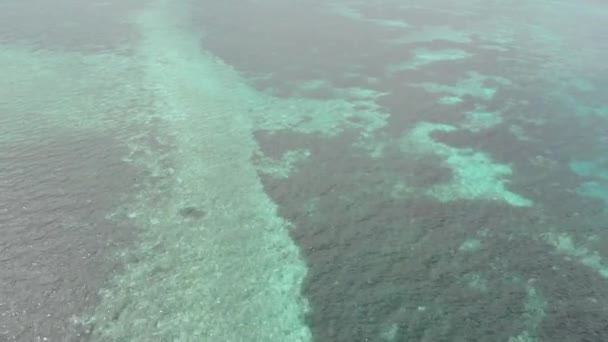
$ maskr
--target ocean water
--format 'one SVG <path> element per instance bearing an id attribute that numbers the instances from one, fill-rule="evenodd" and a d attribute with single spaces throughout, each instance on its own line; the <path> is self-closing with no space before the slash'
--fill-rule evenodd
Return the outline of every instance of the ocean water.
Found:
<path id="1" fill-rule="evenodd" d="M 510 1 L 282 0 L 200 1 L 188 0 L 2 0 L 0 8 L 0 341 L 230 341 L 527 342 L 608 341 L 608 48 L 608 6 L 601 1 L 523 0 Z"/>

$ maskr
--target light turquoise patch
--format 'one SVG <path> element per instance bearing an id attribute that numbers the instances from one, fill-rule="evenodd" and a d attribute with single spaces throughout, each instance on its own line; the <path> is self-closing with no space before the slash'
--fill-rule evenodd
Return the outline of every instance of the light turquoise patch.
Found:
<path id="1" fill-rule="evenodd" d="M 360 137 L 359 141 L 353 144 L 353 146 L 359 149 L 368 153 L 369 157 L 376 159 L 380 158 L 383 156 L 386 149 L 389 144 L 386 140 L 379 138 L 375 135 L 369 134 L 365 134 Z"/>
<path id="2" fill-rule="evenodd" d="M 406 32 L 401 37 L 387 40 L 387 43 L 394 45 L 399 45 L 419 43 L 430 42 L 440 40 L 456 43 L 467 44 L 472 42 L 470 32 L 455 30 L 447 26 L 428 26 L 416 30 L 415 32 Z"/>
<path id="3" fill-rule="evenodd" d="M 399 328 L 397 324 L 393 323 L 394 324 L 391 324 L 387 327 L 381 332 L 380 337 L 382 341 L 391 342 L 395 341 L 397 337 L 397 335 Z"/>
<path id="4" fill-rule="evenodd" d="M 469 286 L 473 289 L 484 293 L 488 291 L 488 287 L 486 279 L 481 276 L 481 274 L 477 273 L 471 273 L 464 276 L 465 280 Z"/>
<path id="5" fill-rule="evenodd" d="M 604 162 L 578 161 L 574 161 L 570 163 L 570 169 L 579 176 L 595 178 L 595 180 L 582 183 L 577 190 L 582 195 L 603 200 L 607 206 L 608 204 L 608 169 L 603 167 Z"/>
<path id="6" fill-rule="evenodd" d="M 308 91 L 313 91 L 325 88 L 330 88 L 330 85 L 328 81 L 324 80 L 308 80 L 304 81 L 298 82 L 298 89 L 305 92 Z"/>
<path id="7" fill-rule="evenodd" d="M 590 92 L 595 90 L 595 86 L 590 81 L 585 79 L 578 78 L 572 81 L 572 85 L 578 90 L 582 92 Z"/>
<path id="8" fill-rule="evenodd" d="M 475 252 L 480 250 L 482 246 L 481 240 L 477 239 L 469 239 L 465 241 L 464 241 L 459 248 L 460 251 L 467 252 Z"/>
<path id="9" fill-rule="evenodd" d="M 320 197 L 314 197 L 309 200 L 308 200 L 304 206 L 304 212 L 309 216 L 313 215 L 319 211 L 320 203 Z"/>
<path id="10" fill-rule="evenodd" d="M 561 92 L 556 94 L 565 105 L 571 107 L 574 114 L 583 118 L 592 117 L 597 117 L 604 118 L 608 119 L 608 106 L 604 105 L 591 104 L 579 101 L 568 92 Z"/>
<path id="11" fill-rule="evenodd" d="M 362 2 L 355 2 L 345 3 L 341 3 L 330 3 L 327 7 L 327 11 L 330 13 L 354 20 L 366 22 L 371 24 L 390 29 L 401 29 L 408 28 L 409 24 L 402 20 L 372 18 L 368 18 L 358 9 L 366 3 Z"/>
<path id="12" fill-rule="evenodd" d="M 393 75 L 402 72 L 419 69 L 420 68 L 434 63 L 441 62 L 461 60 L 469 58 L 474 55 L 463 50 L 455 49 L 432 50 L 426 49 L 419 49 L 414 52 L 414 56 L 413 60 L 405 62 L 404 63 L 387 67 L 387 73 Z"/>
<path id="13" fill-rule="evenodd" d="M 455 96 L 444 96 L 439 99 L 439 103 L 441 104 L 448 105 L 454 105 L 459 104 L 463 102 L 463 100 L 461 97 Z"/>
<path id="14" fill-rule="evenodd" d="M 453 96 L 462 97 L 468 95 L 481 100 L 491 100 L 497 91 L 497 89 L 492 87 L 484 87 L 484 83 L 488 80 L 492 80 L 498 82 L 499 84 L 507 86 L 512 84 L 511 81 L 501 77 L 483 75 L 476 72 L 469 72 L 467 78 L 461 80 L 454 85 L 449 85 L 426 82 L 416 85 L 431 93 L 444 93 Z"/>
<path id="15" fill-rule="evenodd" d="M 547 302 L 538 289 L 533 286 L 530 281 L 526 286 L 525 314 L 526 324 L 530 332 L 536 332 L 540 326 L 545 316 L 545 311 L 547 307 Z"/>
<path id="16" fill-rule="evenodd" d="M 509 51 L 509 48 L 503 45 L 485 44 L 479 46 L 482 48 L 488 50 L 493 50 L 498 51 L 505 52 Z"/>
<path id="17" fill-rule="evenodd" d="M 454 175 L 452 182 L 431 187 L 425 192 L 441 201 L 447 202 L 462 199 L 468 199 L 472 200 L 479 199 L 503 201 L 514 206 L 526 207 L 533 205 L 532 201 L 510 191 L 505 186 L 506 182 L 505 178 L 513 173 L 509 166 L 495 163 L 485 154 L 468 148 L 460 149 L 435 141 L 429 136 L 433 132 L 451 132 L 458 129 L 454 126 L 424 122 L 417 126 L 402 139 L 401 148 L 406 152 L 412 149 L 425 153 L 433 153 L 445 158 L 444 162 L 452 171 Z"/>
<path id="18" fill-rule="evenodd" d="M 259 160 L 257 161 L 256 166 L 259 171 L 272 177 L 279 179 L 287 179 L 295 167 L 296 164 L 302 162 L 310 157 L 310 151 L 306 150 L 293 150 L 285 153 L 280 160 L 275 160 L 265 156 L 261 156 Z"/>
<path id="19" fill-rule="evenodd" d="M 414 192 L 413 188 L 409 187 L 402 181 L 398 181 L 393 187 L 391 191 L 391 198 L 396 199 L 403 199 L 408 197 L 408 196 Z"/>
<path id="20" fill-rule="evenodd" d="M 516 43 L 516 35 L 518 34 L 518 30 L 508 19 L 500 17 L 492 20 L 492 30 L 485 30 L 476 32 L 480 39 L 487 42 L 491 45 L 500 47 L 511 46 Z"/>
<path id="21" fill-rule="evenodd" d="M 508 341 L 509 342 L 537 342 L 537 339 L 531 336 L 530 335 L 526 330 L 519 335 L 514 337 L 510 337 Z"/>
<path id="22" fill-rule="evenodd" d="M 518 125 L 510 125 L 509 130 L 518 140 L 523 141 L 529 141 L 532 139 L 527 135 L 522 127 Z"/>
<path id="23" fill-rule="evenodd" d="M 379 26 L 391 29 L 404 29 L 409 27 L 410 25 L 406 22 L 401 20 L 381 19 L 369 19 L 369 21 Z"/>
<path id="24" fill-rule="evenodd" d="M 596 163 L 589 161 L 574 161 L 570 163 L 570 167 L 573 172 L 580 176 L 589 177 L 600 177 L 604 178 L 604 177 L 608 179 L 608 172 L 601 167 Z"/>
<path id="25" fill-rule="evenodd" d="M 362 20 L 365 18 L 362 14 L 356 7 L 361 4 L 357 2 L 346 3 L 344 2 L 332 2 L 327 5 L 328 12 L 337 15 L 345 17 L 350 19 L 357 20 Z"/>
<path id="26" fill-rule="evenodd" d="M 348 129 L 357 129 L 361 131 L 361 138 L 357 145 L 368 147 L 367 143 L 375 132 L 385 126 L 389 115 L 378 105 L 376 99 L 385 94 L 371 90 L 360 88 L 349 88 L 345 89 L 335 89 L 331 92 L 341 98 L 322 100 L 299 98 L 278 99 L 268 96 L 264 98 L 250 89 L 244 89 L 249 93 L 249 98 L 258 98 L 255 104 L 251 102 L 250 107 L 254 109 L 252 117 L 258 129 L 269 131 L 291 130 L 297 132 L 306 134 L 319 133 L 329 137 L 338 135 Z M 369 146 L 368 150 L 374 150 L 376 146 Z"/>
<path id="27" fill-rule="evenodd" d="M 604 107 L 595 108 L 594 110 L 594 114 L 600 117 L 604 118 L 608 118 L 608 106 L 604 106 Z"/>
<path id="28" fill-rule="evenodd" d="M 533 286 L 533 280 L 530 280 L 526 285 L 526 296 L 524 304 L 524 313 L 523 317 L 525 328 L 525 330 L 517 336 L 509 338 L 508 342 L 534 342 L 538 341 L 537 334 L 538 336 L 538 331 L 546 315 L 547 301 L 537 288 Z"/>
<path id="29" fill-rule="evenodd" d="M 580 104 L 575 102 L 573 105 L 575 110 L 575 114 L 582 117 L 593 117 L 608 118 L 608 106 L 604 107 L 597 107 Z"/>
<path id="30" fill-rule="evenodd" d="M 583 246 L 577 246 L 573 240 L 572 237 L 565 233 L 548 233 L 543 237 L 552 245 L 556 248 L 556 250 L 564 255 L 575 259 L 579 262 L 593 270 L 604 278 L 608 279 L 608 267 L 600 255 L 596 252 L 590 250 Z"/>
<path id="31" fill-rule="evenodd" d="M 578 188 L 578 192 L 582 195 L 602 200 L 608 206 L 608 182 L 602 182 L 590 181 L 584 183 Z"/>
<path id="32" fill-rule="evenodd" d="M 490 128 L 498 125 L 502 123 L 503 121 L 502 117 L 498 114 L 493 112 L 479 111 L 472 111 L 466 113 L 466 122 L 462 124 L 462 127 L 469 130 L 473 132 L 478 132 L 484 129 Z"/>

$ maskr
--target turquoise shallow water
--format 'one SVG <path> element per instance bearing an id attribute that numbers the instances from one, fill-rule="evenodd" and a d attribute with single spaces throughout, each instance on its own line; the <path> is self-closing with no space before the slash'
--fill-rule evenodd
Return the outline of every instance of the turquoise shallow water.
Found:
<path id="1" fill-rule="evenodd" d="M 10 1 L 0 4 L 0 140 L 0 264 L 0 339 L 13 341 L 601 341 L 608 339 L 608 257 L 607 253 L 608 197 L 608 79 L 607 6 L 595 1 L 430 1 L 423 4 L 405 1 L 202 1 L 62 1 L 54 3 Z"/>

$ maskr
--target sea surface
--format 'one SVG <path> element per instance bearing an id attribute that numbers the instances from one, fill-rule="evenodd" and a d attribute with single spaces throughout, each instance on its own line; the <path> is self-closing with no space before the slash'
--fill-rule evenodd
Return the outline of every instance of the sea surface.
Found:
<path id="1" fill-rule="evenodd" d="M 399 0 L 0 0 L 0 341 L 62 341 L 359 342 L 608 342 L 608 6 L 604 1 L 526 0 Z"/>

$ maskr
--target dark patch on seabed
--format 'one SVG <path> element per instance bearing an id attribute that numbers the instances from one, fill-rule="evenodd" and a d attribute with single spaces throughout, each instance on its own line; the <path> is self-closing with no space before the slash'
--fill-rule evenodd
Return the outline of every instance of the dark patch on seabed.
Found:
<path id="1" fill-rule="evenodd" d="M 184 208 L 179 211 L 180 215 L 184 217 L 184 218 L 193 219 L 200 219 L 207 215 L 206 214 L 205 210 L 197 207 L 191 206 L 189 206 Z"/>
<path id="2" fill-rule="evenodd" d="M 432 139 L 455 148 L 480 150 L 497 162 L 510 165 L 514 171 L 505 187 L 537 203 L 533 208 L 516 208 L 500 202 L 482 200 L 441 202 L 416 192 L 415 198 L 394 195 L 396 181 L 422 189 L 454 180 L 441 157 L 404 152 L 388 146 L 381 158 L 374 159 L 353 147 L 358 131 L 330 139 L 287 132 L 259 133 L 255 135 L 267 157 L 279 158 L 285 151 L 306 148 L 312 153 L 310 159 L 300 163 L 287 180 L 262 176 L 265 188 L 279 206 L 281 215 L 295 224 L 291 233 L 310 269 L 302 291 L 313 307 L 307 319 L 316 341 L 604 341 L 608 335 L 607 286 L 602 274 L 575 256 L 566 257 L 545 239 L 548 232 L 559 232 L 585 243 L 594 251 L 605 252 L 607 215 L 602 200 L 583 196 L 577 190 L 584 178 L 572 172 L 569 163 L 575 160 L 594 160 L 601 154 L 603 118 L 581 118 L 554 93 L 547 93 L 555 83 L 541 71 L 551 60 L 528 52 L 526 47 L 512 46 L 501 52 L 477 48 L 479 37 L 465 48 L 476 56 L 464 62 L 441 63 L 424 71 L 409 71 L 375 84 L 380 89 L 391 93 L 378 101 L 392 114 L 383 136 L 398 139 L 421 120 L 457 126 L 467 119 L 464 114 L 478 109 L 500 114 L 503 121 L 479 131 L 433 132 Z M 300 80 L 317 78 L 319 70 L 337 86 L 365 85 L 361 78 L 351 78 L 349 84 L 341 76 L 348 65 L 357 64 L 362 75 L 381 75 L 386 65 L 396 64 L 412 54 L 407 49 L 388 51 L 378 43 L 372 57 L 359 54 L 341 34 L 348 31 L 338 24 L 331 34 L 341 47 L 321 46 L 306 62 L 314 72 L 286 67 L 284 72 L 275 68 L 294 61 L 288 51 L 263 57 L 266 50 L 273 50 L 273 33 L 268 33 L 244 54 L 237 43 L 240 35 L 248 34 L 232 26 L 222 41 L 209 38 L 204 41 L 246 73 L 273 71 L 272 77 L 254 83 L 261 89 L 287 88 L 278 94 L 291 94 L 290 88 Z M 437 105 L 438 96 L 411 84 L 432 80 L 441 84 L 454 84 L 462 78 L 463 70 L 476 70 L 482 74 L 504 76 L 515 83 L 505 88 L 497 80 L 486 80 L 483 85 L 499 89 L 493 99 L 485 102 L 466 94 L 461 104 L 450 106 Z M 463 48 L 459 43 L 412 44 L 412 48 Z M 412 16 L 406 21 L 413 26 L 429 26 L 429 15 Z M 369 45 L 382 41 L 368 30 L 361 38 Z M 579 93 L 581 103 L 596 103 L 598 98 Z M 445 14 L 431 13 L 439 25 L 445 24 Z M 332 68 L 320 60 L 342 61 Z M 255 21 L 259 31 L 268 32 L 261 21 Z M 453 27 L 468 27 L 461 17 Z M 288 24 L 282 34 L 299 26 Z M 333 50 L 343 48 L 342 53 L 331 54 Z M 524 131 L 528 137 L 515 135 Z"/>
<path id="3" fill-rule="evenodd" d="M 0 156 L 0 223 L 2 229 L 0 248 L 2 271 L 0 275 L 0 341 L 42 341 L 42 337 L 49 341 L 80 341 L 87 334 L 73 325 L 72 318 L 77 314 L 88 311 L 95 305 L 98 291 L 113 269 L 118 266 L 111 258 L 116 249 L 126 247 L 132 240 L 132 229 L 118 224 L 106 217 L 114 208 L 118 201 L 126 199 L 138 173 L 121 159 L 126 153 L 125 147 L 110 136 L 94 136 L 79 133 L 44 139 L 39 143 L 2 146 Z"/>
<path id="4" fill-rule="evenodd" d="M 550 201 L 549 196 L 563 196 L 562 190 L 546 191 L 547 212 L 482 201 L 463 201 L 440 203 L 433 199 L 418 198 L 413 201 L 392 198 L 389 176 L 412 170 L 404 167 L 402 158 L 391 155 L 381 160 L 370 160 L 353 149 L 348 134 L 334 140 L 305 139 L 300 135 L 275 134 L 271 136 L 259 133 L 258 138 L 269 154 L 280 154 L 276 147 L 296 148 L 283 143 L 296 141 L 311 149 L 313 157 L 285 182 L 263 177 L 265 188 L 280 205 L 280 214 L 295 224 L 292 236 L 299 246 L 310 268 L 303 290 L 313 309 L 308 319 L 316 341 L 378 341 L 391 333 L 394 341 L 505 341 L 527 329 L 526 320 L 532 315 L 526 307 L 527 285 L 533 286 L 552 304 L 547 307 L 537 337 L 547 341 L 600 341 L 608 332 L 606 321 L 608 311 L 602 301 L 608 294 L 604 279 L 596 272 L 571 259 L 562 259 L 550 245 L 535 237 L 547 231 L 547 226 L 558 224 L 573 233 L 579 229 L 588 232 L 597 226 L 596 222 L 585 222 L 579 218 L 598 208 L 594 201 L 572 200 Z M 408 178 L 425 182 L 425 177 L 434 174 L 433 182 L 443 182 L 450 177 L 435 164 Z M 463 243 L 473 237 L 482 241 L 483 247 L 474 253 L 463 252 Z M 477 289 L 470 282 L 478 277 L 481 284 Z M 577 211 L 577 217 L 564 217 Z M 568 227 L 568 223 L 586 226 Z"/>

